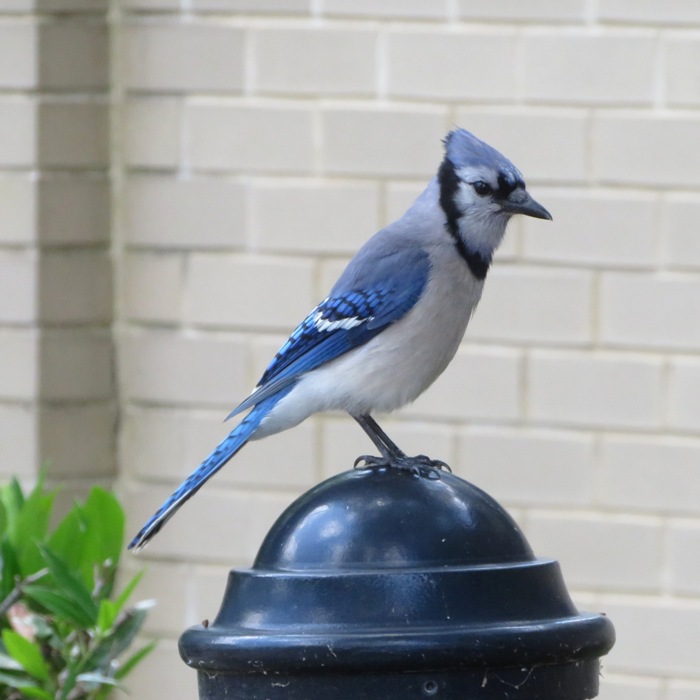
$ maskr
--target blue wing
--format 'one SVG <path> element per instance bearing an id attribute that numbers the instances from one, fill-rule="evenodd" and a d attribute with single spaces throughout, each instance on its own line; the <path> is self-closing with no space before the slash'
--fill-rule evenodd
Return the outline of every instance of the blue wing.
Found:
<path id="1" fill-rule="evenodd" d="M 229 418 L 257 404 L 293 382 L 302 374 L 318 367 L 366 343 L 390 325 L 404 316 L 415 304 L 422 294 L 427 283 L 429 270 L 428 255 L 423 251 L 415 250 L 408 253 L 396 253 L 383 257 L 373 270 L 357 275 L 348 267 L 349 274 L 342 277 L 330 295 L 315 308 L 296 329 L 278 352 L 264 373 L 255 391 L 230 414 Z M 343 289 L 343 278 L 348 278 L 349 288 Z"/>

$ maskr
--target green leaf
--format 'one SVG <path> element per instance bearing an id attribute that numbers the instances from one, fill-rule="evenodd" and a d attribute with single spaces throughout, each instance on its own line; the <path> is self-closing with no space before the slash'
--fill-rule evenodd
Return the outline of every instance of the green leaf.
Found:
<path id="1" fill-rule="evenodd" d="M 71 509 L 57 525 L 47 540 L 49 549 L 67 565 L 71 571 L 80 571 L 84 560 L 83 552 L 85 548 L 85 542 L 87 538 L 88 523 L 82 511 L 82 506 L 76 502 Z M 92 574 L 89 579 L 85 581 L 86 586 L 91 590 L 93 585 Z"/>
<path id="2" fill-rule="evenodd" d="M 133 670 L 133 668 L 137 665 L 149 654 L 154 650 L 157 644 L 157 641 L 152 641 L 143 647 L 126 660 L 123 664 L 120 664 L 114 673 L 115 679 L 120 680 Z"/>
<path id="3" fill-rule="evenodd" d="M 49 669 L 44 659 L 38 646 L 29 641 L 13 630 L 5 628 L 2 632 L 2 639 L 10 655 L 32 676 L 42 681 L 48 680 L 49 676 Z"/>
<path id="4" fill-rule="evenodd" d="M 8 520 L 7 512 L 4 504 L 0 497 L 0 537 L 4 536 L 7 528 Z"/>
<path id="5" fill-rule="evenodd" d="M 134 590 L 145 574 L 145 568 L 136 574 L 127 584 L 115 600 L 114 603 L 118 613 L 122 609 Z"/>
<path id="6" fill-rule="evenodd" d="M 22 674 L 21 676 L 8 673 L 0 672 L 0 689 L 3 685 L 5 686 L 15 688 L 25 688 L 30 683 L 26 674 Z"/>
<path id="7" fill-rule="evenodd" d="M 80 578 L 72 573 L 65 563 L 46 546 L 39 544 L 39 549 L 45 562 L 59 589 L 60 594 L 78 606 L 83 612 L 87 621 L 87 627 L 94 625 L 97 621 L 98 609 L 97 605 L 93 599 L 91 593 Z"/>
<path id="8" fill-rule="evenodd" d="M 24 503 L 24 496 L 20 485 L 16 478 L 13 478 L 8 484 L 4 485 L 0 491 L 0 500 L 5 511 L 7 534 L 10 541 L 14 542 L 17 529 L 17 519 Z"/>
<path id="9" fill-rule="evenodd" d="M 85 612 L 83 608 L 73 600 L 64 596 L 61 592 L 54 589 L 43 586 L 35 585 L 25 587 L 25 593 L 27 597 L 44 607 L 47 611 L 58 619 L 68 623 L 80 629 L 88 629 L 94 625 L 95 618 Z"/>
<path id="10" fill-rule="evenodd" d="M 92 576 L 95 567 L 101 567 L 107 562 L 111 562 L 111 570 L 107 572 L 108 577 L 104 584 L 103 595 L 109 596 L 113 587 L 114 575 L 123 548 L 124 538 L 125 518 L 122 506 L 113 494 L 99 487 L 93 487 L 83 505 L 83 513 L 87 521 L 87 537 L 83 554 L 83 574 Z"/>
<path id="11" fill-rule="evenodd" d="M 129 647 L 141 628 L 145 620 L 148 609 L 145 604 L 125 611 L 116 622 L 116 624 L 94 649 L 91 660 L 93 668 L 104 668 L 111 660 L 116 658 Z"/>
<path id="12" fill-rule="evenodd" d="M 37 698 L 40 700 L 54 700 L 54 696 L 49 692 L 41 688 L 33 686 L 28 686 L 26 685 L 19 688 L 25 696 L 32 698 Z"/>
<path id="13" fill-rule="evenodd" d="M 0 669 L 13 671 L 22 670 L 23 667 L 14 659 L 6 654 L 7 653 L 0 652 Z"/>
<path id="14" fill-rule="evenodd" d="M 82 673 L 76 677 L 78 682 L 98 685 L 110 685 L 116 687 L 120 684 L 112 677 L 96 672 L 88 672 L 86 673 Z"/>
<path id="15" fill-rule="evenodd" d="M 7 596 L 12 592 L 16 584 L 16 577 L 20 576 L 20 568 L 15 551 L 8 538 L 4 538 L 0 543 L 0 599 L 4 601 Z"/>
<path id="16" fill-rule="evenodd" d="M 43 567 L 43 560 L 36 543 L 45 539 L 56 493 L 56 491 L 45 493 L 42 475 L 32 492 L 25 498 L 21 496 L 21 490 L 15 480 L 12 490 L 12 511 L 8 513 L 8 537 L 15 550 L 20 565 L 21 575 L 26 576 L 31 575 Z"/>
<path id="17" fill-rule="evenodd" d="M 99 606 L 97 624 L 98 629 L 103 633 L 108 632 L 113 625 L 117 617 L 119 610 L 113 601 L 106 599 L 101 599 Z"/>

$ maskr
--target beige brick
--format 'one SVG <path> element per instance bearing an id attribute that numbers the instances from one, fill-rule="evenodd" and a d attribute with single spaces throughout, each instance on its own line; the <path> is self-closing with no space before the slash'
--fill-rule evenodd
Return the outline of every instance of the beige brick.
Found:
<path id="1" fill-rule="evenodd" d="M 57 177 L 45 176 L 38 183 L 38 236 L 42 246 L 81 245 L 107 245 L 110 234 L 110 186 L 106 177 L 96 176 L 87 177 L 79 176 L 66 177 L 62 175 Z"/>
<path id="2" fill-rule="evenodd" d="M 222 600 L 224 596 L 230 570 L 230 566 L 199 565 L 195 568 L 190 584 L 190 602 L 188 614 L 193 623 L 201 623 L 204 619 L 213 620 L 217 613 Z"/>
<path id="3" fill-rule="evenodd" d="M 673 427 L 696 432 L 700 431 L 700 362 L 690 358 L 678 358 L 672 360 L 669 381 L 669 417 L 670 423 Z"/>
<path id="4" fill-rule="evenodd" d="M 245 215 L 246 211 L 245 187 L 239 183 L 221 178 L 176 179 L 156 176 L 140 176 L 127 179 L 124 202 L 125 237 L 129 244 L 133 245 L 167 249 L 180 248 L 225 248 L 240 247 L 245 243 L 246 227 Z"/>
<path id="5" fill-rule="evenodd" d="M 39 335 L 34 329 L 10 328 L 0 328 L 0 400 L 33 400 L 37 394 L 39 383 Z"/>
<path id="6" fill-rule="evenodd" d="M 590 190 L 570 189 L 546 189 L 538 192 L 538 200 L 544 202 L 553 215 L 554 221 L 544 227 L 541 221 L 523 217 L 523 256 L 529 259 L 541 261 L 580 264 L 594 267 L 616 265 L 640 267 L 651 267 L 657 265 L 659 254 L 658 202 L 653 194 L 632 191 L 624 192 L 599 189 Z"/>
<path id="7" fill-rule="evenodd" d="M 37 311 L 37 295 L 40 277 L 38 258 L 34 250 L 0 250 L 0 323 L 23 324 L 31 323 L 36 317 Z"/>
<path id="8" fill-rule="evenodd" d="M 3 48 L 0 60 L 0 86 L 4 89 L 29 89 L 35 87 L 37 83 L 37 59 L 38 47 L 36 26 L 31 22 L 24 19 L 0 24 L 0 44 Z"/>
<path id="9" fill-rule="evenodd" d="M 696 106 L 700 104 L 700 45 L 700 34 L 696 33 L 689 36 L 685 34 L 678 36 L 666 36 L 664 43 L 664 65 L 667 100 L 672 104 Z"/>
<path id="10" fill-rule="evenodd" d="M 65 20 L 39 25 L 40 52 L 39 50 L 39 79 L 42 88 L 53 90 L 84 90 L 107 89 L 109 80 L 109 38 L 106 21 L 87 20 Z"/>
<path id="11" fill-rule="evenodd" d="M 660 520 L 636 517 L 535 511 L 529 514 L 526 531 L 530 543 L 538 556 L 549 556 L 559 559 L 568 585 L 587 589 L 650 592 L 659 590 L 661 582 L 661 569 L 663 542 L 663 531 Z"/>
<path id="12" fill-rule="evenodd" d="M 121 579 L 125 582 L 129 580 L 144 568 L 144 574 L 131 600 L 135 602 L 142 600 L 154 600 L 158 603 L 149 610 L 143 633 L 157 637 L 169 636 L 178 637 L 187 626 L 200 623 L 201 619 L 188 620 L 193 596 L 191 590 L 192 566 L 185 563 L 149 561 L 146 567 L 137 557 L 123 557 L 121 565 Z M 150 659 L 144 663 L 149 665 Z"/>
<path id="13" fill-rule="evenodd" d="M 120 361 L 122 389 L 127 400 L 174 404 L 187 404 L 204 403 L 228 406 L 238 397 L 247 394 L 248 384 L 246 349 L 242 338 L 234 336 L 192 334 L 184 335 L 169 331 L 132 331 L 121 338 Z"/>
<path id="14" fill-rule="evenodd" d="M 681 680 L 677 681 L 671 680 L 668 685 L 667 695 L 666 696 L 667 700 L 700 700 L 700 682 L 687 681 Z"/>
<path id="15" fill-rule="evenodd" d="M 12 97 L 0 96 L 0 122 L 4 126 L 0 131 L 0 167 L 30 167 L 35 161 L 37 154 L 36 136 L 37 118 L 35 101 L 30 97 Z"/>
<path id="16" fill-rule="evenodd" d="M 696 277 L 683 275 L 653 275 L 642 273 L 610 273 L 602 274 L 600 298 L 600 317 L 601 339 L 610 344 L 626 346 L 685 349 L 700 349 L 700 328 L 696 322 L 700 315 L 700 288 Z"/>
<path id="17" fill-rule="evenodd" d="M 388 88 L 391 95 L 414 98 L 433 98 L 469 101 L 488 100 L 510 100 L 515 90 L 515 34 L 503 31 L 447 33 L 443 31 L 427 33 L 422 31 L 389 33 L 388 74 Z"/>
<path id="18" fill-rule="evenodd" d="M 245 397 L 257 383 L 277 352 L 289 337 L 289 331 L 277 334 L 270 334 L 249 336 L 252 356 L 252 366 L 250 374 L 250 386 L 247 387 Z M 236 404 L 240 401 L 236 400 Z"/>
<path id="19" fill-rule="evenodd" d="M 311 10 L 311 0 L 192 0 L 192 5 L 195 10 L 204 11 L 260 14 L 291 15 L 306 14 Z"/>
<path id="20" fill-rule="evenodd" d="M 125 101 L 123 121 L 124 155 L 126 163 L 131 166 L 173 168 L 178 163 L 180 156 L 181 104 L 177 98 L 131 98 Z"/>
<path id="21" fill-rule="evenodd" d="M 327 183 L 319 181 L 287 181 L 272 180 L 254 183 L 251 192 L 251 235 L 256 247 L 262 250 L 279 252 L 332 254 L 353 253 L 379 228 L 379 193 L 376 185 L 360 183 Z"/>
<path id="22" fill-rule="evenodd" d="M 700 267 L 700 238 L 694 234 L 695 224 L 700 216 L 700 198 L 692 195 L 670 195 L 664 203 L 665 225 L 667 231 L 666 252 L 666 257 L 669 264 L 679 267 Z"/>
<path id="23" fill-rule="evenodd" d="M 46 252 L 42 255 L 39 267 L 40 271 L 39 298 L 41 320 L 50 324 L 87 323 L 110 323 L 112 316 L 112 278 L 111 261 L 108 252 L 86 250 L 72 250 Z"/>
<path id="24" fill-rule="evenodd" d="M 224 489 L 217 485 L 216 475 L 197 495 L 186 504 L 149 545 L 148 554 L 157 557 L 187 559 L 193 561 L 229 564 L 233 559 L 251 564 L 264 537 L 279 515 L 297 496 L 299 492 L 262 492 Z M 159 486 L 141 485 L 138 489 L 130 488 L 124 495 L 128 518 L 132 528 L 140 527 L 171 493 L 170 489 Z"/>
<path id="25" fill-rule="evenodd" d="M 655 438 L 609 436 L 603 439 L 601 446 L 601 503 L 613 509 L 622 510 L 652 511 L 664 514 L 700 514 L 700 504 L 696 496 L 700 491 L 700 441 L 667 437 Z"/>
<path id="26" fill-rule="evenodd" d="M 594 155 L 596 176 L 605 182 L 650 185 L 691 187 L 700 185 L 700 173 L 688 155 L 688 145 L 700 140 L 700 119 L 683 115 L 656 116 L 642 111 L 634 113 L 630 112 L 614 112 L 596 115 L 593 121 L 592 144 Z"/>
<path id="27" fill-rule="evenodd" d="M 700 7 L 692 0 L 649 0 L 641 3 L 636 0 L 606 0 L 597 9 L 597 13 L 600 19 L 617 22 L 631 22 L 661 24 L 677 24 L 700 23 Z"/>
<path id="28" fill-rule="evenodd" d="M 5 13 L 13 13 L 30 11 L 34 9 L 35 0 L 5 0 L 0 8 L 0 14 Z"/>
<path id="29" fill-rule="evenodd" d="M 86 329 L 84 330 L 46 330 L 42 332 L 41 351 L 41 397 L 50 401 L 72 401 L 105 400 L 113 397 L 113 358 L 112 339 L 108 331 Z"/>
<path id="30" fill-rule="evenodd" d="M 190 144 L 189 160 L 197 168 L 216 170 L 237 170 L 295 172 L 307 172 L 313 167 L 314 155 L 313 126 L 313 113 L 308 108 L 274 107 L 211 103 L 203 101 L 192 101 L 186 105 L 187 136 Z"/>
<path id="31" fill-rule="evenodd" d="M 500 500 L 519 506 L 556 505 L 584 505 L 591 503 L 593 487 L 593 440 L 590 435 L 555 431 L 539 431 L 473 426 L 461 430 L 458 436 L 458 460 L 459 472 Z"/>
<path id="32" fill-rule="evenodd" d="M 253 59 L 255 63 L 255 89 L 260 92 L 341 95 L 369 95 L 374 93 L 376 84 L 377 40 L 376 33 L 371 31 L 338 29 L 324 27 L 317 29 L 289 28 L 268 28 L 255 32 L 253 39 Z"/>
<path id="33" fill-rule="evenodd" d="M 670 554 L 670 571 L 672 589 L 678 594 L 696 595 L 700 594 L 700 520 L 679 520 L 671 523 L 669 531 L 670 542 L 669 546 Z"/>
<path id="34" fill-rule="evenodd" d="M 0 479 L 4 484 L 13 475 L 20 477 L 32 477 L 35 469 L 40 462 L 38 451 L 39 445 L 36 411 L 30 404 L 12 403 L 0 403 Z M 7 354 L 4 348 L 0 353 L 3 362 L 6 362 Z"/>
<path id="35" fill-rule="evenodd" d="M 377 450 L 359 425 L 352 418 L 339 415 L 325 415 L 321 422 L 322 450 L 322 465 L 325 476 L 330 476 L 351 469 L 357 457 L 366 454 L 377 454 Z M 410 455 L 425 454 L 435 459 L 441 459 L 454 467 L 454 436 L 451 427 L 434 423 L 401 420 L 401 411 L 395 417 L 377 416 L 377 420 L 390 437 L 405 453 Z"/>
<path id="36" fill-rule="evenodd" d="M 176 323 L 182 319 L 183 311 L 184 261 L 181 254 L 171 254 L 129 253 L 122 261 L 122 277 L 123 305 L 122 310 L 126 318 L 139 322 L 155 322 Z"/>
<path id="37" fill-rule="evenodd" d="M 612 599 L 603 603 L 606 612 L 615 625 L 617 636 L 615 648 L 607 660 L 606 667 L 613 672 L 623 671 L 648 675 L 676 675 L 689 678 L 699 678 L 700 668 L 697 663 L 697 651 L 700 646 L 700 610 L 695 606 L 689 606 L 682 601 L 663 601 L 651 599 L 627 600 Z"/>
<path id="38" fill-rule="evenodd" d="M 179 655 L 176 640 L 161 639 L 156 647 L 143 663 L 139 664 L 134 670 L 124 681 L 124 686 L 134 698 L 149 698 L 161 696 L 177 700 L 188 700 L 197 696 L 197 673 L 182 662 Z"/>
<path id="39" fill-rule="evenodd" d="M 43 406 L 40 413 L 41 435 L 41 448 L 43 460 L 50 465 L 49 471 L 52 478 L 57 479 L 109 477 L 114 475 L 116 470 L 115 435 L 117 417 L 116 407 L 111 403 L 99 403 L 71 406 Z"/>
<path id="40" fill-rule="evenodd" d="M 313 290 L 313 268 L 311 262 L 300 260 L 231 255 L 195 253 L 191 256 L 188 267 L 185 315 L 187 321 L 196 325 L 245 326 L 256 328 L 291 330 L 307 315 L 317 302 Z"/>
<path id="41" fill-rule="evenodd" d="M 591 339 L 591 314 L 592 280 L 589 272 L 518 266 L 496 265 L 490 272 L 481 302 L 469 325 L 469 338 L 492 341 L 534 341 L 538 343 L 583 343 Z"/>
<path id="42" fill-rule="evenodd" d="M 35 8 L 40 11 L 57 12 L 98 12 L 105 13 L 106 11 L 104 0 L 34 0 Z"/>
<path id="43" fill-rule="evenodd" d="M 134 10 L 155 11 L 172 11 L 180 9 L 180 0 L 124 0 L 123 3 L 125 8 Z"/>
<path id="44" fill-rule="evenodd" d="M 133 90 L 181 91 L 238 91 L 243 87 L 244 67 L 244 33 L 241 28 L 197 22 L 189 22 L 185 24 L 133 24 L 126 26 L 124 34 L 123 61 L 124 79 L 126 87 Z"/>
<path id="45" fill-rule="evenodd" d="M 425 190 L 427 183 L 424 179 L 416 182 L 388 182 L 385 189 L 385 206 L 386 212 L 382 224 L 385 225 L 394 221 L 401 217 L 407 210 L 418 196 Z"/>
<path id="46" fill-rule="evenodd" d="M 441 141 L 447 130 L 447 123 L 443 109 L 427 108 L 413 111 L 393 109 L 370 110 L 364 109 L 329 109 L 322 114 L 324 141 L 323 168 L 330 173 L 413 176 L 430 177 L 436 172 L 442 157 Z"/>
<path id="47" fill-rule="evenodd" d="M 325 15 L 332 16 L 379 18 L 426 19 L 444 19 L 447 15 L 447 0 L 382 0 L 378 2 L 374 0 L 324 0 L 322 10 Z"/>
<path id="48" fill-rule="evenodd" d="M 598 700 L 662 700 L 662 683 L 660 679 L 611 674 L 604 672 L 601 678 L 601 685 Z M 604 658 L 603 669 L 607 665 Z"/>
<path id="49" fill-rule="evenodd" d="M 479 0 L 458 0 L 459 15 L 462 19 L 471 20 L 503 20 L 545 22 L 583 21 L 586 17 L 586 5 L 585 0 L 531 0 L 525 4 L 517 0 L 501 0 L 497 3 L 484 3 Z"/>
<path id="50" fill-rule="evenodd" d="M 528 399 L 529 415 L 532 420 L 555 424 L 592 426 L 605 428 L 624 427 L 643 429 L 659 427 L 661 419 L 662 382 L 662 364 L 660 360 L 633 355 L 591 354 L 575 352 L 534 351 L 528 360 Z"/>
<path id="51" fill-rule="evenodd" d="M 44 102 L 39 107 L 38 154 L 40 165 L 48 167 L 78 167 L 103 168 L 107 166 L 109 161 L 109 112 L 106 104 L 95 102 Z"/>
<path id="52" fill-rule="evenodd" d="M 653 32 L 641 30 L 637 32 L 594 34 L 587 31 L 559 33 L 538 31 L 527 33 L 524 38 L 522 71 L 524 96 L 527 100 L 571 103 L 622 104 L 627 103 L 650 104 L 653 97 L 653 68 L 655 57 L 655 38 Z"/>
<path id="53" fill-rule="evenodd" d="M 20 174 L 7 174 L 3 173 L 0 177 L 0 244 L 21 245 L 26 245 L 34 242 L 36 223 L 36 186 L 30 177 Z"/>
<path id="54" fill-rule="evenodd" d="M 319 281 L 317 285 L 317 300 L 324 299 L 328 294 L 335 283 L 345 269 L 352 256 L 348 255 L 342 258 L 336 258 L 323 260 L 320 265 L 320 270 Z"/>
<path id="55" fill-rule="evenodd" d="M 213 411 L 131 407 L 126 413 L 121 443 L 124 463 L 129 465 L 129 472 L 145 480 L 160 480 L 173 484 L 192 472 L 236 425 L 238 418 L 223 424 L 227 410 Z M 235 487 L 252 488 L 309 488 L 316 480 L 316 421 L 309 420 L 293 429 L 260 441 L 253 441 L 223 469 L 217 479 L 218 484 Z M 231 397 L 230 408 L 234 407 L 245 395 Z"/>
<path id="56" fill-rule="evenodd" d="M 512 421 L 520 416 L 520 391 L 521 369 L 520 354 L 513 350 L 483 347 L 462 347 L 446 371 L 425 394 L 410 407 L 404 410 L 404 415 L 462 420 L 483 419 L 501 421 Z"/>
<path id="57" fill-rule="evenodd" d="M 550 180 L 558 183 L 583 181 L 586 177 L 587 148 L 586 121 L 584 114 L 577 111 L 561 109 L 553 110 L 542 108 L 512 108 L 488 109 L 463 107 L 458 112 L 457 123 L 488 142 L 513 161 L 523 173 L 526 180 Z"/>

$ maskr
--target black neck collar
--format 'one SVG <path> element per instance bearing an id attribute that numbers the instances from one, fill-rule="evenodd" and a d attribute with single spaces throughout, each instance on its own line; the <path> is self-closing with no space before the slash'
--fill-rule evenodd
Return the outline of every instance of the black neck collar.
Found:
<path id="1" fill-rule="evenodd" d="M 460 181 L 453 164 L 446 156 L 438 170 L 438 179 L 440 192 L 439 203 L 445 214 L 446 218 L 445 227 L 452 237 L 458 252 L 465 261 L 473 275 L 479 280 L 485 279 L 491 262 L 491 257 L 484 258 L 480 253 L 470 250 L 459 233 L 458 222 L 462 215 L 456 205 L 455 196 L 458 190 Z"/>

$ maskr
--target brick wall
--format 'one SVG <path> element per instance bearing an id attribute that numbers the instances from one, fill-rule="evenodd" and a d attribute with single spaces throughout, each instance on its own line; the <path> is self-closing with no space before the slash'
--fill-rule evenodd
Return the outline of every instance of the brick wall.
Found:
<path id="1" fill-rule="evenodd" d="M 0 188 L 0 219 L 0 427 L 3 473 L 34 469 L 41 458 L 55 460 L 59 477 L 99 478 L 111 473 L 114 406 L 119 405 L 118 469 L 133 532 L 227 431 L 220 419 L 248 392 L 287 334 L 326 291 L 355 249 L 379 227 L 400 215 L 438 166 L 442 137 L 455 123 L 473 130 L 513 159 L 556 221 L 513 221 L 462 348 L 444 376 L 414 405 L 385 420 L 387 429 L 406 450 L 438 455 L 512 509 L 539 555 L 556 557 L 581 608 L 607 611 L 617 625 L 618 643 L 604 663 L 603 700 L 698 700 L 700 696 L 700 324 L 700 5 L 692 0 L 498 0 L 112 0 L 110 45 L 104 32 L 104 0 L 4 0 L 0 22 Z M 132 568 L 149 565 L 141 594 L 160 599 L 147 632 L 166 638 L 131 683 L 135 697 L 194 698 L 196 675 L 178 660 L 175 641 L 185 626 L 215 615 L 229 565 L 249 564 L 266 529 L 285 505 L 319 479 L 347 468 L 370 445 L 354 423 L 336 415 L 314 418 L 292 431 L 249 446 L 170 523 Z M 117 386 L 111 384 L 109 332 L 113 296 Z M 105 183 L 111 163 L 113 209 Z M 112 131 L 104 126 L 111 103 Z"/>
<path id="2" fill-rule="evenodd" d="M 100 0 L 4 0 L 0 5 L 0 446 L 0 475 L 4 480 L 12 473 L 32 478 L 41 463 L 47 466 L 49 479 L 68 484 L 61 497 L 68 498 L 96 481 L 110 481 L 115 471 L 115 422 L 117 411 L 113 385 L 112 292 L 110 255 L 109 112 L 109 53 L 105 3 Z"/>

